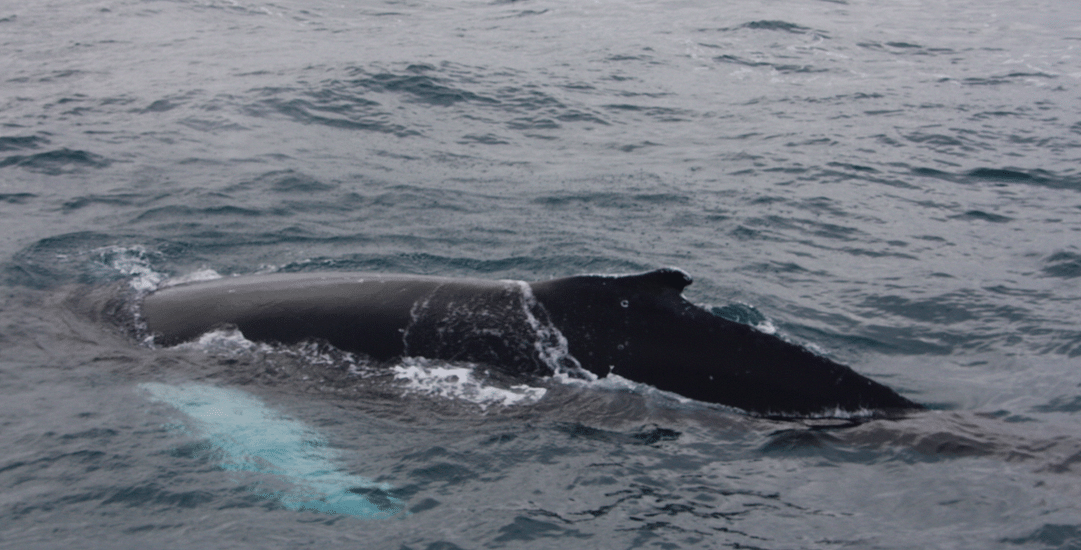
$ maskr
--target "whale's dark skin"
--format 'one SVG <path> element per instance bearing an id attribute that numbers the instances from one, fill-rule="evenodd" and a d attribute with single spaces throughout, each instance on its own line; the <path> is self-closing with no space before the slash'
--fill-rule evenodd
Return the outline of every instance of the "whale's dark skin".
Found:
<path id="1" fill-rule="evenodd" d="M 235 326 L 250 340 L 289 343 L 312 339 L 324 340 L 341 349 L 366 354 L 380 361 L 410 356 L 484 363 L 514 374 L 546 375 L 557 369 L 584 369 L 602 378 L 610 373 L 693 399 L 735 407 L 763 416 L 828 416 L 837 412 L 891 414 L 923 408 L 892 390 L 837 363 L 777 337 L 719 317 L 683 299 L 680 293 L 692 280 L 677 269 L 662 269 L 637 275 L 617 276 L 585 275 L 531 283 L 363 273 L 278 274 L 228 278 L 166 287 L 144 298 L 141 314 L 156 342 L 165 346 L 191 340 L 215 328 Z"/>

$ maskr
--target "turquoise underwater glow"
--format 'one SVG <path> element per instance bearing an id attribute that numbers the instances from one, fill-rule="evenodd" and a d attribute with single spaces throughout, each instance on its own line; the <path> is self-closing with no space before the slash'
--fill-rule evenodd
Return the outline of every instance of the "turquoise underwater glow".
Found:
<path id="1" fill-rule="evenodd" d="M 251 490 L 265 498 L 276 500 L 289 510 L 343 514 L 361 518 L 385 518 L 399 512 L 403 505 L 396 499 L 387 496 L 379 506 L 355 491 L 359 489 L 375 490 L 384 495 L 390 487 L 362 477 L 343 472 L 335 463 L 338 454 L 327 446 L 326 440 L 305 424 L 286 417 L 270 408 L 253 396 L 237 390 L 194 384 L 176 386 L 157 383 L 145 383 L 138 386 L 151 394 L 152 400 L 166 403 L 178 409 L 191 418 L 190 431 L 201 437 L 205 437 L 221 457 L 220 467 L 226 470 L 254 472 L 274 475 L 290 484 L 292 488 L 284 491 L 260 492 L 257 485 Z"/>

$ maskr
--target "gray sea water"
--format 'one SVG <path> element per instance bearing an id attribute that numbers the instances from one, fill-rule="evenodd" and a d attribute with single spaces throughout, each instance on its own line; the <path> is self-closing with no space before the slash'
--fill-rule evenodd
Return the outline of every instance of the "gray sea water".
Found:
<path id="1" fill-rule="evenodd" d="M 849 0 L 341 1 L 319 0 L 0 0 L 0 548 L 373 548 L 427 550 L 499 548 L 1053 548 L 1081 549 L 1081 8 L 1068 0 Z M 715 312 L 759 325 L 856 369 L 932 409 L 903 419 L 856 424 L 764 420 L 616 381 L 500 380 L 473 375 L 470 366 L 409 358 L 387 372 L 325 346 L 265 347 L 226 332 L 168 350 L 142 341 L 101 313 L 110 298 L 147 291 L 169 280 L 279 271 L 353 270 L 532 280 L 583 273 L 631 273 L 665 266 L 681 267 L 695 278 L 686 298 Z"/>

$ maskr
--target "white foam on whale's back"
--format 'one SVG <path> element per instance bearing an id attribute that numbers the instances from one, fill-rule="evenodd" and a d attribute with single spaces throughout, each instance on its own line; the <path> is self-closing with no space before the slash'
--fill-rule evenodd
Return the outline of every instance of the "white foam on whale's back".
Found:
<path id="1" fill-rule="evenodd" d="M 180 276 L 171 278 L 161 282 L 160 288 L 164 288 L 183 284 L 221 279 L 223 276 L 213 269 L 202 269 Z"/>
<path id="2" fill-rule="evenodd" d="M 591 379 L 597 379 L 594 374 L 582 368 L 579 362 L 570 353 L 568 340 L 556 326 L 546 319 L 538 319 L 537 314 L 547 317 L 543 307 L 536 299 L 529 284 L 523 281 L 508 281 L 516 284 L 522 295 L 522 309 L 527 322 L 534 333 L 534 347 L 541 361 L 550 368 L 554 375 L 567 374 L 576 377 Z"/>
<path id="3" fill-rule="evenodd" d="M 500 387 L 478 377 L 476 369 L 471 365 L 456 364 L 438 360 L 410 357 L 402 360 L 399 364 L 392 367 L 395 378 L 403 383 L 407 392 L 457 400 L 472 403 L 484 410 L 491 406 L 509 406 L 533 403 L 545 396 L 547 389 L 522 384 Z"/>

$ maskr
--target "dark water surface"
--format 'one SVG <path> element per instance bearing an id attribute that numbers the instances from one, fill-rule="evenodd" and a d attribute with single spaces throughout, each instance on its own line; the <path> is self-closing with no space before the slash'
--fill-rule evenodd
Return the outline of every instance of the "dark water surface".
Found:
<path id="1" fill-rule="evenodd" d="M 1068 1 L 618 1 L 375 2 L 61 0 L 0 4 L 0 545 L 6 548 L 659 548 L 1081 548 L 1081 171 L 1081 10 Z M 273 271 L 359 270 L 530 280 L 588 272 L 627 273 L 674 265 L 694 276 L 687 298 L 811 347 L 933 408 L 899 421 L 768 422 L 617 381 L 485 379 L 465 365 L 409 359 L 389 371 L 319 345 L 267 348 L 226 333 L 173 349 L 155 349 L 101 316 L 110 298 L 145 292 L 166 280 Z"/>

